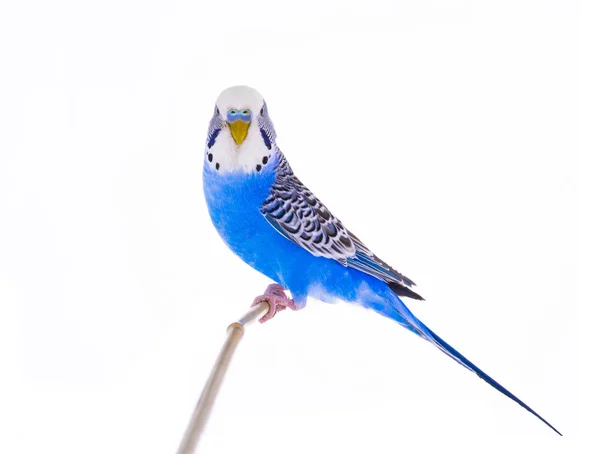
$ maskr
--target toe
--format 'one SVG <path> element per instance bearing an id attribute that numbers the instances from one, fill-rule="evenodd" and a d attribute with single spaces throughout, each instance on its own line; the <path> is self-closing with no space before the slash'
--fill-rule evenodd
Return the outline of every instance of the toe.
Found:
<path id="1" fill-rule="evenodd" d="M 281 297 L 286 297 L 285 292 L 283 286 L 279 284 L 270 284 L 267 288 L 265 292 L 265 294 Z"/>

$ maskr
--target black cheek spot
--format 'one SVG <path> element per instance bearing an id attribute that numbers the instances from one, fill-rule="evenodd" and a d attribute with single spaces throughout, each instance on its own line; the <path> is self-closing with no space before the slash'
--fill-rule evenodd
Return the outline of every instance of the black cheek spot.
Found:
<path id="1" fill-rule="evenodd" d="M 218 163 L 216 163 L 216 170 L 219 170 L 220 166 L 220 164 Z"/>
<path id="2" fill-rule="evenodd" d="M 260 128 L 260 132 L 266 147 L 267 147 L 268 150 L 271 150 L 272 146 L 269 136 L 263 128 Z"/>
<path id="3" fill-rule="evenodd" d="M 268 160 L 268 158 L 269 157 L 265 156 L 262 158 L 262 162 L 263 164 L 267 164 Z"/>
<path id="4" fill-rule="evenodd" d="M 262 167 L 261 166 L 259 163 L 256 167 L 256 170 L 259 171 L 260 171 Z"/>
<path id="5" fill-rule="evenodd" d="M 209 152 L 208 157 L 209 162 L 212 162 L 213 158 L 213 154 L 211 152 L 210 154 Z"/>

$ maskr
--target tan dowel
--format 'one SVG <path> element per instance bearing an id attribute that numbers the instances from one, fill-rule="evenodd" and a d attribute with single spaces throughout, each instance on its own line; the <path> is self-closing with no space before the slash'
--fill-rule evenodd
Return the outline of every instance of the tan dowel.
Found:
<path id="1" fill-rule="evenodd" d="M 194 454 L 199 440 L 203 430 L 207 422 L 225 374 L 229 366 L 232 357 L 240 341 L 244 334 L 244 326 L 267 313 L 270 305 L 266 302 L 262 302 L 250 310 L 239 320 L 230 324 L 227 330 L 227 337 L 198 401 L 179 447 L 177 454 Z"/>

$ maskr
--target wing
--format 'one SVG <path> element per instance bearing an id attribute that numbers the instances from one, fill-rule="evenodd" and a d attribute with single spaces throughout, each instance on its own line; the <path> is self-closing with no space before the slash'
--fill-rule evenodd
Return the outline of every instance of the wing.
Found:
<path id="1" fill-rule="evenodd" d="M 278 232 L 314 255 L 333 259 L 348 267 L 357 269 L 386 282 L 393 291 L 401 296 L 406 296 L 416 299 L 424 299 L 409 288 L 416 283 L 395 270 L 375 255 L 331 213 L 293 173 L 284 157 L 280 155 L 276 178 L 269 195 L 260 209 L 265 218 Z"/>

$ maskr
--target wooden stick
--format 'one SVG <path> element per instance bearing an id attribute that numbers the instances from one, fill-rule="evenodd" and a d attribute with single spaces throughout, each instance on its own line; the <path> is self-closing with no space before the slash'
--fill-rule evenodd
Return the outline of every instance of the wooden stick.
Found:
<path id="1" fill-rule="evenodd" d="M 208 379 L 191 417 L 185 433 L 179 447 L 177 454 L 194 454 L 199 440 L 208 419 L 225 374 L 229 366 L 232 357 L 240 341 L 244 334 L 244 326 L 267 313 L 270 305 L 266 302 L 262 302 L 252 308 L 239 320 L 230 324 L 227 330 L 227 338 L 218 356 Z"/>

